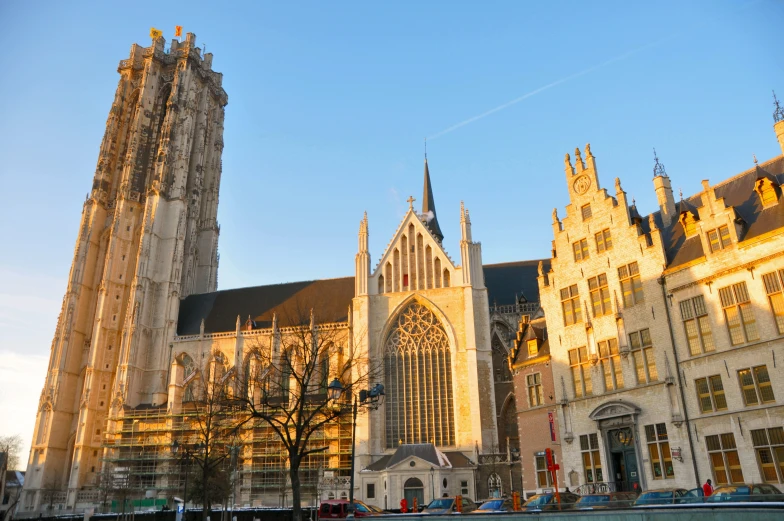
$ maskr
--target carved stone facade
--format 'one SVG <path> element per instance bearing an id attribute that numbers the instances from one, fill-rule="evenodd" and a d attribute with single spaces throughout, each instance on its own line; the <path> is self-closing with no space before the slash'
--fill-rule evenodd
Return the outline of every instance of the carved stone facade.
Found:
<path id="1" fill-rule="evenodd" d="M 774 454 L 783 432 L 784 374 L 775 359 L 784 346 L 784 223 L 780 188 L 784 178 L 784 156 L 776 157 L 716 185 L 703 180 L 703 191 L 675 203 L 668 175 L 656 157 L 653 182 L 660 209 L 643 217 L 615 179 L 613 196 L 601 188 L 594 158 L 588 145 L 583 153 L 576 149 L 574 161 L 567 155 L 565 164 L 570 200 L 563 220 L 553 211 L 553 266 L 539 275 L 540 294 L 547 325 L 560 433 L 563 471 L 571 488 L 589 492 L 599 482 L 618 489 L 677 487 L 695 488 L 709 478 L 719 485 L 733 481 L 784 483 L 784 472 Z M 781 116 L 776 121 L 775 132 L 784 150 Z M 521 422 L 521 437 L 529 426 Z"/>
<path id="2" fill-rule="evenodd" d="M 167 51 L 161 37 L 145 48 L 133 44 L 129 58 L 119 63 L 120 79 L 107 121 L 91 190 L 85 202 L 67 288 L 52 345 L 50 364 L 41 396 L 22 508 L 37 508 L 42 502 L 41 490 L 68 490 L 66 505 L 75 504 L 77 491 L 94 480 L 95 468 L 100 468 L 103 436 L 108 416 L 129 405 L 166 403 L 168 389 L 169 343 L 175 334 L 180 299 L 188 295 L 216 290 L 217 282 L 219 226 L 216 220 L 221 170 L 224 111 L 228 98 L 221 85 L 222 75 L 211 70 L 212 54 L 201 55 L 191 32 L 182 44 L 174 40 Z"/>

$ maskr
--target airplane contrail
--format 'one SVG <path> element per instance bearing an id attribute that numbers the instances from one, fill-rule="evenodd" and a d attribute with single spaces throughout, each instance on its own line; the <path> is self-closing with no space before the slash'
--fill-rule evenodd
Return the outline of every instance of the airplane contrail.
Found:
<path id="1" fill-rule="evenodd" d="M 670 35 L 628 51 L 620 55 L 578 72 L 547 84 L 512 100 L 465 120 L 451 126 L 426 138 L 429 140 L 435 139 L 464 126 L 476 121 L 484 118 L 494 113 L 509 107 L 556 86 L 588 74 L 596 70 L 607 66 L 611 64 L 627 58 L 632 55 L 660 44 L 672 38 L 675 35 Z"/>

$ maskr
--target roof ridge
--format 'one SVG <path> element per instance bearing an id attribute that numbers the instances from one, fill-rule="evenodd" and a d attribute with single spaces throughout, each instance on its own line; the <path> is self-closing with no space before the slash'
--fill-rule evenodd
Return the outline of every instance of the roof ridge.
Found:
<path id="1" fill-rule="evenodd" d="M 764 169 L 764 167 L 773 163 L 776 161 L 784 159 L 784 156 L 775 156 L 775 157 L 759 164 L 756 164 L 748 169 L 739 173 L 732 177 L 726 179 L 710 187 L 712 188 L 716 188 L 727 184 L 752 172 L 756 173 L 756 170 L 758 167 Z"/>

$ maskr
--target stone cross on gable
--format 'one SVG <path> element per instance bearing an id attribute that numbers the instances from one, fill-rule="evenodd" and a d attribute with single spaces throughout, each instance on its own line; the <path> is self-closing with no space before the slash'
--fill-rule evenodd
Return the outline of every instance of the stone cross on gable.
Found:
<path id="1" fill-rule="evenodd" d="M 413 210 L 413 204 L 416 199 L 411 196 L 408 197 L 407 201 L 409 204 L 409 208 Z"/>

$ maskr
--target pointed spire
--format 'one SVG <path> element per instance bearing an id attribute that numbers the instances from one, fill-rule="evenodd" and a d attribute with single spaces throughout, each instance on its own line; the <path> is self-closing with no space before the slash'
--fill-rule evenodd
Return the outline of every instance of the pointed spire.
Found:
<path id="1" fill-rule="evenodd" d="M 422 206 L 422 215 L 425 220 L 426 225 L 440 243 L 443 239 L 443 234 L 438 223 L 428 165 L 427 158 L 425 158 L 424 165 L 424 186 Z"/>

